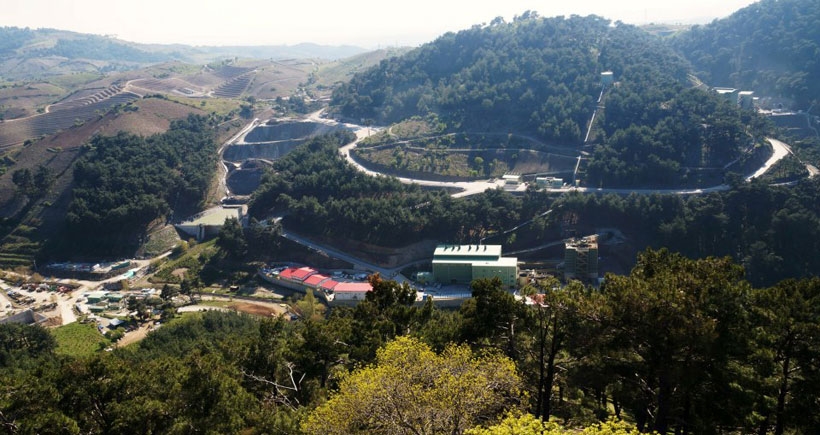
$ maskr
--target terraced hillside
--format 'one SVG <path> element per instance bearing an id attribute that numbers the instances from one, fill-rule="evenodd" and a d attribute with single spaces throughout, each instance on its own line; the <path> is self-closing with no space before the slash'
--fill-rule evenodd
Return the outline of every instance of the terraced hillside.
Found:
<path id="1" fill-rule="evenodd" d="M 144 98 L 133 103 L 134 110 L 111 112 L 102 117 L 96 117 L 80 126 L 67 129 L 14 151 L 14 166 L 0 177 L 0 224 L 8 224 L 4 227 L 0 226 L 0 268 L 13 268 L 17 266 L 31 265 L 45 242 L 59 234 L 66 220 L 67 210 L 72 197 L 73 176 L 71 168 L 76 158 L 82 155 L 81 148 L 93 135 L 112 136 L 121 131 L 147 136 L 167 131 L 172 121 L 186 118 L 190 113 L 204 115 L 204 111 L 163 98 Z M 44 197 L 27 200 L 17 194 L 12 180 L 13 170 L 26 169 L 35 172 L 39 166 L 45 166 L 56 179 Z M 231 130 L 223 133 L 222 141 L 236 132 Z"/>
<path id="2" fill-rule="evenodd" d="M 213 70 L 213 74 L 216 76 L 226 80 L 232 79 L 251 71 L 251 68 L 228 65 L 225 65 Z"/>
<path id="3" fill-rule="evenodd" d="M 48 112 L 64 110 L 70 110 L 103 101 L 123 91 L 122 85 L 115 84 L 100 91 L 92 93 L 88 95 L 77 98 L 71 97 L 57 103 L 50 105 L 48 109 Z"/>
<path id="4" fill-rule="evenodd" d="M 227 81 L 215 89 L 213 93 L 214 96 L 224 98 L 237 98 L 241 96 L 250 83 L 254 76 L 254 72 L 249 72 L 233 78 Z"/>
<path id="5" fill-rule="evenodd" d="M 275 61 L 263 66 L 257 67 L 255 75 L 249 86 L 244 92 L 248 95 L 252 95 L 259 99 L 274 99 L 277 97 L 286 97 L 294 94 L 302 84 L 309 81 L 310 75 L 314 68 L 312 64 L 303 64 L 293 65 L 283 62 Z"/>
<path id="6" fill-rule="evenodd" d="M 27 140 L 55 133 L 60 130 L 64 130 L 83 123 L 109 111 L 114 106 L 127 104 L 142 97 L 132 92 L 123 91 L 119 86 L 113 86 L 91 95 L 62 102 L 50 106 L 47 113 L 21 119 L 6 121 L 0 131 L 0 149 L 21 144 Z"/>
<path id="7" fill-rule="evenodd" d="M 205 90 L 200 87 L 179 78 L 173 78 L 161 79 L 151 78 L 149 79 L 140 79 L 134 80 L 129 83 L 129 89 L 134 89 L 138 91 L 142 90 L 146 93 L 158 92 L 159 93 L 174 93 L 189 96 L 202 96 Z"/>

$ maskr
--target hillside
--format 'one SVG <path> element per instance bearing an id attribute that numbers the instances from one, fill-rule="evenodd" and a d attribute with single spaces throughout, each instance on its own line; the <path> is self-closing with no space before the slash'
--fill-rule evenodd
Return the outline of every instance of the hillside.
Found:
<path id="1" fill-rule="evenodd" d="M 703 26 L 696 26 L 675 36 L 671 43 L 690 60 L 701 79 L 713 86 L 727 86 L 753 90 L 759 95 L 784 97 L 794 100 L 797 107 L 805 109 L 820 100 L 820 10 L 815 0 L 761 0 L 725 18 Z"/>
<path id="2" fill-rule="evenodd" d="M 23 29 L 12 27 L 1 27 L 0 32 L 0 77 L 6 80 L 17 80 L 79 72 L 94 72 L 98 73 L 127 70 L 148 64 L 171 60 L 175 58 L 174 54 L 148 51 L 130 43 L 103 36 L 84 34 L 53 29 Z"/>
<path id="3" fill-rule="evenodd" d="M 75 182 L 71 169 L 75 162 L 82 154 L 82 145 L 96 135 L 110 136 L 122 131 L 143 135 L 148 135 L 165 132 L 174 120 L 186 118 L 190 114 L 203 114 L 200 110 L 164 99 L 150 98 L 133 102 L 124 110 L 113 112 L 33 142 L 9 154 L 13 163 L 0 178 L 0 264 L 7 267 L 19 265 L 30 265 L 34 257 L 39 253 L 43 243 L 54 237 L 58 236 L 64 225 L 69 204 L 72 198 Z M 40 195 L 27 196 L 20 193 L 13 182 L 13 175 L 17 170 L 35 173 L 42 167 L 53 179 L 47 190 Z"/>
<path id="4" fill-rule="evenodd" d="M 579 177 L 589 186 L 603 187 L 702 185 L 722 181 L 723 169 L 753 144 L 753 139 L 743 134 L 755 116 L 741 115 L 738 109 L 701 90 L 692 88 L 689 64 L 659 38 L 637 28 L 598 17 L 542 18 L 529 12 L 508 24 L 499 19 L 488 25 L 446 35 L 404 55 L 380 61 L 379 65 L 357 74 L 334 91 L 332 103 L 339 117 L 383 125 L 399 122 L 412 117 L 433 115 L 443 124 L 442 132 L 516 134 L 535 137 L 538 151 L 550 146 L 581 147 L 593 155 L 583 163 Z M 615 83 L 603 87 L 601 72 L 612 71 Z M 487 148 L 505 146 L 494 143 L 475 144 Z M 760 134 L 760 128 L 751 128 L 752 134 Z"/>
<path id="5" fill-rule="evenodd" d="M 0 81 L 30 80 L 39 77 L 47 77 L 75 73 L 96 73 L 100 74 L 137 69 L 145 66 L 174 60 L 202 64 L 226 59 L 247 58 L 277 60 L 310 58 L 330 60 L 341 59 L 363 53 L 365 49 L 352 46 L 330 46 L 306 43 L 294 45 L 250 46 L 202 46 L 142 44 L 120 40 L 112 37 L 79 33 L 54 29 L 35 29 L 0 26 Z"/>
<path id="6" fill-rule="evenodd" d="M 201 65 L 170 61 L 124 72 L 66 74 L 0 84 L 0 264 L 5 266 L 30 265 L 48 242 L 60 238 L 70 203 L 77 187 L 71 168 L 82 154 L 82 145 L 97 136 L 115 136 L 121 131 L 146 136 L 164 133 L 173 121 L 186 118 L 190 114 L 208 115 L 208 124 L 220 140 L 225 140 L 246 122 L 238 115 L 242 106 L 261 115 L 275 109 L 281 113 L 290 108 L 281 101 L 299 101 L 329 92 L 321 83 L 331 83 L 336 78 L 326 78 L 319 65 L 332 77 L 349 75 L 348 70 L 374 65 L 384 54 L 378 53 L 371 56 L 360 56 L 350 61 L 325 62 L 307 59 L 275 60 L 240 59 Z M 21 188 L 13 182 L 14 173 L 43 174 L 49 183 L 38 189 Z M 215 179 L 211 184 L 201 183 L 195 187 L 197 195 L 215 195 Z M 83 253 L 61 248 L 62 244 L 49 250 L 64 258 Z M 202 204 L 192 201 L 179 210 L 183 214 L 196 212 Z M 137 236 L 117 239 L 125 250 L 132 249 Z M 125 207 L 130 199 L 123 197 L 111 207 Z M 145 231 L 144 222 L 140 222 L 135 232 Z M 206 166 L 216 164 L 201 158 Z"/>
<path id="7" fill-rule="evenodd" d="M 393 123 L 417 115 L 423 116 L 431 112 L 438 113 L 448 124 L 461 129 L 514 129 L 532 132 L 546 139 L 577 143 L 581 140 L 581 131 L 594 106 L 599 88 L 596 49 L 607 31 L 608 21 L 595 17 L 569 19 L 519 19 L 510 24 L 495 21 L 490 25 L 456 33 L 449 33 L 405 55 L 382 62 L 376 67 L 352 77 L 350 82 L 335 90 L 333 101 L 342 116 L 353 119 L 372 118 L 379 124 Z"/>

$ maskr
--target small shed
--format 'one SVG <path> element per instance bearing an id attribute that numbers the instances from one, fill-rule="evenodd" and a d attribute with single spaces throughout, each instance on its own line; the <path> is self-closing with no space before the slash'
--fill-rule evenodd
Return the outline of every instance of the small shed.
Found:
<path id="1" fill-rule="evenodd" d="M 104 292 L 99 291 L 95 291 L 95 292 L 88 293 L 87 297 L 87 301 L 88 305 L 97 304 L 106 299 L 107 299 L 107 294 Z"/>
<path id="2" fill-rule="evenodd" d="M 106 293 L 106 298 L 111 302 L 117 303 L 121 302 L 124 297 L 124 295 L 120 293 L 108 293 L 107 295 Z"/>

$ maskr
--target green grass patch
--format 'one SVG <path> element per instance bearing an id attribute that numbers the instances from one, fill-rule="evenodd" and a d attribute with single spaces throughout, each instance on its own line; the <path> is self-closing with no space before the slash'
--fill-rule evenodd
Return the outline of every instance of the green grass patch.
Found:
<path id="1" fill-rule="evenodd" d="M 109 345 L 110 341 L 97 331 L 96 325 L 93 323 L 84 324 L 76 322 L 50 330 L 58 343 L 56 350 L 58 354 L 66 355 L 74 357 L 82 357 L 94 354 Z"/>
<path id="2" fill-rule="evenodd" d="M 92 73 L 78 73 L 74 74 L 67 74 L 54 77 L 48 79 L 46 82 L 62 88 L 72 89 L 80 86 L 100 79 L 104 77 L 103 75 Z"/>
<path id="3" fill-rule="evenodd" d="M 209 241 L 195 245 L 178 258 L 165 262 L 151 280 L 154 283 L 179 283 L 181 279 L 171 274 L 178 269 L 198 269 L 207 262 L 210 257 L 216 253 L 218 249 L 215 245 L 215 238 Z"/>
<path id="4" fill-rule="evenodd" d="M 233 111 L 239 110 L 241 101 L 221 98 L 191 98 L 167 95 L 166 97 L 169 101 L 173 101 L 184 105 L 202 110 L 209 113 L 214 112 L 218 115 L 225 115 Z"/>
<path id="5" fill-rule="evenodd" d="M 170 225 L 149 235 L 144 247 L 144 255 L 151 257 L 159 255 L 172 249 L 180 240 L 178 235 L 174 227 Z"/>

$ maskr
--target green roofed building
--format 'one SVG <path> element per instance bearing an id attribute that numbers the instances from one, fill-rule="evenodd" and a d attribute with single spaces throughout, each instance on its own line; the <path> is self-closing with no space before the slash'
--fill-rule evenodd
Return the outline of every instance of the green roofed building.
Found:
<path id="1" fill-rule="evenodd" d="M 518 274 L 517 258 L 511 257 L 502 257 L 501 245 L 439 245 L 434 252 L 433 267 L 433 274 L 438 282 L 445 284 L 469 284 L 473 279 L 499 277 L 504 285 L 511 287 L 515 285 Z"/>

